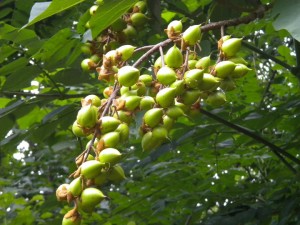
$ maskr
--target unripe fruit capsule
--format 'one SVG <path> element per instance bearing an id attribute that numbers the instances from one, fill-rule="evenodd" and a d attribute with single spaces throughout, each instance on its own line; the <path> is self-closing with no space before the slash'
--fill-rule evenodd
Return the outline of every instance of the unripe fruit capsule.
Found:
<path id="1" fill-rule="evenodd" d="M 121 123 L 121 121 L 113 117 L 109 116 L 105 116 L 101 118 L 101 122 L 100 129 L 102 134 L 104 134 L 115 130 Z"/>
<path id="2" fill-rule="evenodd" d="M 218 63 L 217 63 L 214 69 L 215 69 L 216 73 L 216 76 L 220 78 L 226 78 L 230 76 L 231 76 L 231 74 L 234 70 L 236 66 L 236 64 L 230 61 L 222 61 Z"/>
<path id="3" fill-rule="evenodd" d="M 109 132 L 105 134 L 101 136 L 101 137 L 99 141 L 100 142 L 102 142 L 104 146 L 104 148 L 111 148 L 115 147 L 119 144 L 120 140 L 120 134 L 117 132 Z"/>
<path id="4" fill-rule="evenodd" d="M 150 127 L 152 128 L 156 126 L 161 122 L 163 114 L 163 109 L 161 108 L 154 108 L 149 110 L 145 113 L 144 118 L 144 123 Z"/>
<path id="5" fill-rule="evenodd" d="M 203 78 L 204 71 L 201 69 L 193 69 L 185 72 L 184 77 L 185 84 L 189 87 L 195 89 L 197 89 L 200 83 L 202 82 Z"/>
<path id="6" fill-rule="evenodd" d="M 133 26 L 138 27 L 144 25 L 148 20 L 148 19 L 143 13 L 137 12 L 138 13 L 134 13 L 130 16 L 130 20 Z"/>
<path id="7" fill-rule="evenodd" d="M 174 105 L 175 101 L 176 91 L 174 88 L 164 88 L 159 91 L 156 96 L 156 101 L 161 107 L 166 108 L 172 105 Z"/>
<path id="8" fill-rule="evenodd" d="M 116 165 L 114 166 L 108 171 L 107 176 L 108 180 L 112 181 L 114 183 L 119 183 L 125 179 L 126 179 L 126 177 L 123 169 L 120 165 Z"/>
<path id="9" fill-rule="evenodd" d="M 190 26 L 187 30 L 185 30 L 182 37 L 186 45 L 192 46 L 194 45 L 200 40 L 201 36 L 201 30 L 200 25 L 192 25 L 194 26 Z"/>
<path id="10" fill-rule="evenodd" d="M 163 66 L 165 67 L 160 68 L 157 73 L 156 75 L 159 82 L 164 85 L 169 85 L 175 81 L 177 77 L 176 74 L 176 72 L 171 68 L 167 66 Z"/>
<path id="11" fill-rule="evenodd" d="M 178 47 L 177 48 L 175 44 L 174 46 L 169 49 L 165 55 L 164 58 L 166 65 L 173 68 L 179 68 L 183 63 L 183 56 L 181 52 Z"/>
<path id="12" fill-rule="evenodd" d="M 221 79 L 217 77 L 214 77 L 213 75 L 206 73 L 204 73 L 203 78 L 199 85 L 199 88 L 201 91 L 205 91 L 214 90 L 219 86 L 220 82 Z"/>
<path id="13" fill-rule="evenodd" d="M 75 197 L 80 196 L 80 195 L 82 191 L 82 181 L 80 177 L 76 178 L 71 182 L 69 186 L 68 191 L 70 193 Z"/>
<path id="14" fill-rule="evenodd" d="M 154 149 L 162 144 L 163 140 L 159 138 L 155 137 L 154 137 L 152 132 L 147 132 L 147 133 L 143 135 L 141 145 L 142 143 L 142 147 L 143 151 L 149 151 Z"/>
<path id="15" fill-rule="evenodd" d="M 149 96 L 146 96 L 142 98 L 140 102 L 140 110 L 148 110 L 152 108 L 153 108 L 153 107 L 155 103 L 155 101 L 153 97 Z"/>
<path id="16" fill-rule="evenodd" d="M 226 96 L 224 92 L 222 91 L 218 91 L 214 92 L 208 95 L 207 100 L 206 98 L 206 103 L 214 107 L 218 107 L 226 103 Z"/>
<path id="17" fill-rule="evenodd" d="M 104 199 L 107 197 L 101 192 L 101 191 L 96 188 L 89 187 L 91 188 L 87 188 L 82 191 L 81 198 L 82 207 L 86 207 L 89 208 L 94 207 L 98 204 Z"/>
<path id="18" fill-rule="evenodd" d="M 221 50 L 222 50 L 226 57 L 232 57 L 240 50 L 242 41 L 242 38 L 231 38 L 223 42 L 222 47 L 221 45 Z"/>
<path id="19" fill-rule="evenodd" d="M 121 155 L 122 155 L 117 149 L 113 148 L 107 148 L 103 150 L 102 150 L 99 155 L 99 161 L 102 163 L 116 164 L 117 163 L 121 160 Z"/>
<path id="20" fill-rule="evenodd" d="M 122 45 L 124 46 L 119 46 L 121 47 L 117 48 L 116 52 L 117 50 L 117 54 L 121 56 L 122 61 L 125 61 L 129 59 L 133 54 L 136 47 L 135 47 L 131 45 Z"/>
<path id="21" fill-rule="evenodd" d="M 118 80 L 120 84 L 120 85 L 124 86 L 129 87 L 133 85 L 138 81 L 140 74 L 139 70 L 131 66 L 124 66 L 118 70 Z"/>
<path id="22" fill-rule="evenodd" d="M 86 178 L 89 179 L 91 179 L 97 176 L 101 173 L 101 170 L 104 166 L 104 164 L 99 162 L 100 161 L 94 160 L 90 160 L 90 161 L 83 162 L 80 168 L 81 174 L 82 175 Z"/>
<path id="23" fill-rule="evenodd" d="M 180 34 L 182 31 L 182 22 L 178 20 L 173 20 L 175 21 L 172 21 L 168 24 L 167 29 L 168 31 L 172 31 L 176 34 Z"/>
<path id="24" fill-rule="evenodd" d="M 129 136 L 130 131 L 128 125 L 125 123 L 123 123 L 119 125 L 115 131 L 119 133 L 120 137 L 120 141 L 123 142 L 127 141 Z"/>
<path id="25" fill-rule="evenodd" d="M 78 112 L 77 116 L 77 120 L 76 120 L 78 124 L 82 127 L 86 128 L 90 128 L 94 127 L 97 121 L 97 115 L 98 111 L 97 107 L 96 107 L 92 105 L 86 105 L 88 106 L 83 106 Z"/>
<path id="26" fill-rule="evenodd" d="M 93 105 L 97 107 L 101 106 L 101 101 L 99 97 L 95 95 L 91 94 L 92 95 L 89 95 L 84 98 L 84 102 L 89 102 Z"/>

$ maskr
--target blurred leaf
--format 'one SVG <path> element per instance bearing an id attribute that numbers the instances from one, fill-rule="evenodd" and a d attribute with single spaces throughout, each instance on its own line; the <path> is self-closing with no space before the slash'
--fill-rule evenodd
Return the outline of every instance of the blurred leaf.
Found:
<path id="1" fill-rule="evenodd" d="M 297 10 L 300 6 L 300 2 L 296 0 L 292 0 L 288 2 L 284 1 L 276 1 L 274 5 L 274 7 L 272 11 L 273 16 L 278 16 L 274 22 L 273 23 L 274 26 L 276 30 L 286 29 L 293 37 L 299 41 L 300 41 L 300 34 L 299 30 L 300 16 L 298 10 Z"/>
<path id="2" fill-rule="evenodd" d="M 90 26 L 92 31 L 92 35 L 94 39 L 99 33 L 105 29 L 114 22 L 125 13 L 128 9 L 134 5 L 137 0 L 111 0 L 109 1 L 105 1 L 104 4 L 99 7 L 95 14 L 91 17 L 90 22 Z"/>
<path id="3" fill-rule="evenodd" d="M 42 20 L 61 12 L 75 6 L 76 5 L 84 1 L 85 0 L 53 0 L 47 8 L 47 4 L 49 3 L 34 3 L 37 4 L 32 9 L 30 14 L 30 18 L 28 23 L 22 27 L 24 28 L 30 26 Z"/>

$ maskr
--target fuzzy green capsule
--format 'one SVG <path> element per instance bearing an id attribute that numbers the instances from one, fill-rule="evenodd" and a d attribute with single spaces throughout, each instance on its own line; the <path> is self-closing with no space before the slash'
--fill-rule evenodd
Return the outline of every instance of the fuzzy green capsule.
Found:
<path id="1" fill-rule="evenodd" d="M 192 25 L 194 26 L 190 26 L 187 30 L 185 30 L 182 37 L 186 45 L 192 46 L 194 45 L 200 40 L 201 36 L 201 29 L 200 25 Z"/>
<path id="2" fill-rule="evenodd" d="M 183 56 L 179 48 L 175 45 L 169 49 L 165 55 L 164 58 L 166 65 L 172 68 L 179 68 L 183 63 Z"/>

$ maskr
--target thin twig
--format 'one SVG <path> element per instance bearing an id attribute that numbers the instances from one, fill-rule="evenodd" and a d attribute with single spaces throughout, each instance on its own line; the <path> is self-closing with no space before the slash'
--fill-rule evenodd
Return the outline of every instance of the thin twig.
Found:
<path id="1" fill-rule="evenodd" d="M 149 56 L 150 55 L 158 49 L 159 49 L 160 45 L 162 47 L 167 45 L 173 41 L 170 39 L 166 39 L 166 40 L 159 43 L 155 45 L 143 55 L 131 66 L 136 67 L 138 67 L 142 62 L 146 60 Z"/>
<path id="2" fill-rule="evenodd" d="M 77 98 L 84 97 L 88 95 L 93 94 L 93 93 L 89 93 L 75 94 L 66 94 L 52 93 L 46 94 L 40 93 L 38 94 L 29 92 L 5 91 L 1 91 L 0 94 L 5 95 L 11 97 L 18 96 L 31 97 L 52 98 L 60 99 L 65 100 L 63 99 Z M 96 96 L 98 93 L 94 93 Z"/>
<path id="3" fill-rule="evenodd" d="M 272 152 L 286 165 L 287 165 L 287 161 L 281 159 L 284 158 L 280 155 L 282 155 L 288 158 L 293 161 L 297 164 L 300 165 L 300 160 L 295 157 L 294 156 L 275 145 L 258 135 L 253 132 L 238 125 L 232 123 L 222 118 L 207 111 L 202 108 L 199 108 L 200 112 L 205 115 L 217 121 L 246 135 L 265 145 L 269 147 Z M 293 173 L 297 173 L 295 169 L 289 165 L 288 167 Z"/>

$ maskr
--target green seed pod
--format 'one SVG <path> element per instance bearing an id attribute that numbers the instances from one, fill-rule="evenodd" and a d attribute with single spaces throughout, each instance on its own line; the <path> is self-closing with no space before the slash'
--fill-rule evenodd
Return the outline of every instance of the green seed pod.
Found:
<path id="1" fill-rule="evenodd" d="M 106 182 L 107 184 L 108 179 L 107 178 L 107 173 L 105 172 L 101 172 L 100 174 L 93 179 L 93 183 L 98 187 L 100 187 L 104 185 Z"/>
<path id="2" fill-rule="evenodd" d="M 133 7 L 134 10 L 138 12 L 145 13 L 147 6 L 145 1 L 139 1 L 135 3 Z"/>
<path id="3" fill-rule="evenodd" d="M 101 191 L 96 188 L 88 187 L 90 188 L 87 188 L 82 191 L 81 198 L 82 207 L 92 208 L 96 206 L 98 204 L 104 199 L 107 197 L 101 192 Z"/>
<path id="4" fill-rule="evenodd" d="M 131 123 L 133 119 L 132 112 L 130 112 L 122 110 L 118 110 L 117 113 L 115 113 L 113 117 L 114 117 L 120 120 L 125 123 L 129 124 Z"/>
<path id="5" fill-rule="evenodd" d="M 87 133 L 85 133 L 83 129 L 78 125 L 77 121 L 74 121 L 73 125 L 72 126 L 72 131 L 75 136 L 80 137 L 85 137 L 89 134 Z"/>
<path id="6" fill-rule="evenodd" d="M 165 108 L 169 107 L 175 103 L 176 90 L 173 88 L 164 88 L 159 91 L 156 96 L 156 101 L 161 107 Z"/>
<path id="7" fill-rule="evenodd" d="M 147 133 L 143 135 L 142 140 L 141 142 L 143 151 L 150 151 L 156 148 L 162 144 L 163 142 L 163 140 L 156 137 L 154 137 L 152 132 L 147 132 Z"/>
<path id="8" fill-rule="evenodd" d="M 88 58 L 84 59 L 81 63 L 81 67 L 83 70 L 88 72 L 95 68 L 96 68 L 97 65 L 92 60 Z"/>
<path id="9" fill-rule="evenodd" d="M 113 183 L 117 183 L 117 184 L 126 179 L 126 178 L 123 168 L 119 165 L 118 164 L 114 166 L 108 171 L 107 176 L 108 180 L 112 181 Z"/>
<path id="10" fill-rule="evenodd" d="M 103 91 L 103 95 L 107 100 L 109 98 L 113 91 L 113 86 L 110 86 L 106 87 Z"/>
<path id="11" fill-rule="evenodd" d="M 183 94 L 185 91 L 185 84 L 184 80 L 177 80 L 171 84 L 170 87 L 175 89 L 176 93 L 176 96 Z"/>
<path id="12" fill-rule="evenodd" d="M 99 6 L 97 5 L 92 5 L 94 6 L 90 7 L 89 12 L 92 17 L 96 12 Z"/>
<path id="13" fill-rule="evenodd" d="M 149 110 L 145 113 L 144 118 L 144 123 L 150 127 L 152 128 L 156 126 L 161 122 L 163 114 L 163 109 L 161 108 L 154 108 Z"/>
<path id="14" fill-rule="evenodd" d="M 206 98 L 206 103 L 214 107 L 218 107 L 226 103 L 226 96 L 224 92 L 222 91 L 216 91 L 208 95 L 207 100 Z"/>
<path id="15" fill-rule="evenodd" d="M 154 63 L 153 68 L 158 71 L 162 66 L 162 61 L 161 56 L 159 56 Z"/>
<path id="16" fill-rule="evenodd" d="M 230 61 L 222 61 L 218 63 L 217 63 L 214 69 L 215 69 L 216 73 L 216 76 L 220 78 L 226 78 L 230 76 L 231 76 L 231 74 L 234 70 L 236 66 L 236 64 Z"/>
<path id="17" fill-rule="evenodd" d="M 153 82 L 152 76 L 147 74 L 142 74 L 144 75 L 140 75 L 139 80 L 140 81 L 144 83 L 146 85 L 144 86 L 150 87 L 152 84 L 152 80 Z"/>
<path id="18" fill-rule="evenodd" d="M 132 38 L 136 38 L 137 36 L 137 32 L 135 28 L 131 25 L 127 24 L 127 27 L 122 31 L 126 38 L 130 39 Z"/>
<path id="19" fill-rule="evenodd" d="M 77 116 L 77 120 L 76 120 L 78 125 L 85 128 L 93 128 L 96 124 L 97 120 L 98 108 L 92 105 L 85 105 L 87 106 L 83 106 L 78 112 Z"/>
<path id="20" fill-rule="evenodd" d="M 103 150 L 102 150 L 99 155 L 99 159 L 100 163 L 108 163 L 113 165 L 119 162 L 121 159 L 122 154 L 116 149 L 114 148 L 107 148 Z"/>
<path id="21" fill-rule="evenodd" d="M 192 105 L 199 99 L 201 91 L 199 90 L 188 90 L 182 95 L 181 96 L 181 100 L 183 104 L 188 105 Z"/>
<path id="22" fill-rule="evenodd" d="M 163 123 L 162 121 L 163 125 L 162 126 L 166 128 L 168 130 L 172 129 L 172 128 L 174 124 L 174 119 L 173 119 L 167 115 L 164 115 L 163 118 Z"/>
<path id="23" fill-rule="evenodd" d="M 128 125 L 125 123 L 123 123 L 119 125 L 115 131 L 118 132 L 119 132 L 120 137 L 120 141 L 123 142 L 127 141 L 128 140 L 130 131 Z"/>
<path id="24" fill-rule="evenodd" d="M 236 87 L 235 83 L 233 79 L 229 78 L 230 79 L 226 79 L 222 81 L 221 80 L 220 88 L 225 91 L 231 91 L 235 89 L 236 89 Z"/>
<path id="25" fill-rule="evenodd" d="M 177 35 L 181 33 L 182 31 L 182 22 L 179 20 L 175 20 L 171 21 L 168 25 L 167 28 L 168 31 L 173 31 L 176 36 L 177 33 Z"/>
<path id="26" fill-rule="evenodd" d="M 188 60 L 188 68 L 191 69 L 195 69 L 196 67 L 197 60 L 193 59 L 189 59 L 191 60 Z"/>
<path id="27" fill-rule="evenodd" d="M 153 108 L 154 104 L 155 106 L 155 101 L 153 97 L 149 96 L 145 96 L 141 99 L 140 103 L 140 107 L 139 105 L 140 110 L 148 110 L 152 108 Z"/>
<path id="28" fill-rule="evenodd" d="M 99 175 L 100 174 L 102 169 L 104 166 L 104 164 L 99 162 L 100 161 L 95 160 L 91 160 L 89 161 L 83 162 L 80 168 L 81 175 L 88 179 L 92 179 Z"/>
<path id="29" fill-rule="evenodd" d="M 183 63 L 183 56 L 179 48 L 175 45 L 169 49 L 165 55 L 164 58 L 166 65 L 172 68 L 180 68 Z M 174 79 L 173 83 L 175 81 Z"/>
<path id="30" fill-rule="evenodd" d="M 143 98 L 139 96 L 131 96 L 123 97 L 122 95 L 121 99 L 125 100 L 125 109 L 129 111 L 133 111 L 139 107 L 141 99 Z"/>
<path id="31" fill-rule="evenodd" d="M 222 50 L 226 58 L 227 57 L 231 57 L 235 56 L 238 51 L 240 50 L 242 41 L 242 38 L 231 38 L 223 42 L 222 47 L 221 45 L 221 50 Z"/>
<path id="32" fill-rule="evenodd" d="M 156 126 L 158 127 L 155 127 L 152 131 L 153 138 L 155 138 L 162 141 L 163 142 L 168 139 L 168 131 L 165 127 L 161 126 Z"/>
<path id="33" fill-rule="evenodd" d="M 117 74 L 118 80 L 120 84 L 120 85 L 124 86 L 129 87 L 133 85 L 138 81 L 140 74 L 139 70 L 131 66 L 125 66 L 119 69 Z"/>
<path id="34" fill-rule="evenodd" d="M 89 102 L 93 105 L 97 107 L 101 106 L 101 101 L 99 97 L 95 95 L 91 94 L 92 95 L 89 95 L 84 98 L 84 102 Z"/>
<path id="35" fill-rule="evenodd" d="M 185 114 L 181 107 L 175 105 L 173 106 L 168 108 L 166 112 L 166 115 L 175 120 L 180 117 L 185 115 Z"/>
<path id="36" fill-rule="evenodd" d="M 145 14 L 139 12 L 131 14 L 130 19 L 131 22 L 133 26 L 138 27 L 139 27 L 143 25 L 148 21 L 148 17 L 145 16 Z"/>
<path id="37" fill-rule="evenodd" d="M 131 87 L 127 87 L 123 86 L 120 88 L 120 93 L 122 97 L 132 96 L 136 96 L 138 95 L 137 90 L 133 90 Z"/>
<path id="38" fill-rule="evenodd" d="M 126 61 L 127 60 L 132 56 L 136 47 L 135 47 L 131 45 L 124 45 L 122 46 L 121 46 L 118 48 L 116 50 L 118 56 L 121 56 L 122 61 Z"/>
<path id="39" fill-rule="evenodd" d="M 103 116 L 101 119 L 101 124 L 100 126 L 101 134 L 104 134 L 115 130 L 121 123 L 122 122 L 118 119 L 110 116 Z"/>
<path id="40" fill-rule="evenodd" d="M 67 213 L 64 217 L 62 221 L 62 225 L 80 225 L 81 223 L 81 218 L 79 214 L 78 213 L 70 216 L 67 215 L 70 213 Z"/>
<path id="41" fill-rule="evenodd" d="M 78 177 L 74 179 L 70 184 L 68 189 L 68 193 L 69 193 L 73 194 L 71 195 L 75 197 L 80 196 L 80 195 L 82 191 L 82 181 L 80 177 Z"/>
<path id="42" fill-rule="evenodd" d="M 113 131 L 115 132 L 109 132 L 101 136 L 100 140 L 98 141 L 102 142 L 103 140 L 104 148 L 113 148 L 117 146 L 119 144 L 120 140 L 120 136 L 119 132 Z"/>
<path id="43" fill-rule="evenodd" d="M 250 71 L 253 69 L 248 68 L 246 65 L 242 64 L 236 64 L 236 66 L 234 70 L 231 75 L 233 79 L 234 78 L 240 78 L 244 76 Z"/>
<path id="44" fill-rule="evenodd" d="M 220 82 L 221 79 L 213 76 L 213 75 L 206 73 L 204 73 L 203 78 L 204 79 L 200 82 L 199 87 L 199 89 L 202 91 L 209 91 L 214 90 L 219 86 Z"/>
<path id="45" fill-rule="evenodd" d="M 248 63 L 244 58 L 240 57 L 234 57 L 227 59 L 227 60 L 232 62 L 236 64 L 241 64 L 248 65 Z"/>
<path id="46" fill-rule="evenodd" d="M 190 107 L 186 105 L 181 102 L 178 102 L 176 99 L 175 104 L 175 106 L 177 106 L 182 109 L 183 112 L 185 113 L 189 111 Z"/>
<path id="47" fill-rule="evenodd" d="M 201 30 L 200 25 L 192 25 L 194 26 L 190 26 L 187 30 L 185 30 L 182 37 L 186 45 L 192 46 L 194 45 L 200 40 L 201 36 Z"/>
<path id="48" fill-rule="evenodd" d="M 198 60 L 195 66 L 197 69 L 202 69 L 206 71 L 207 71 L 210 65 L 211 59 L 210 61 L 210 56 L 205 56 L 207 57 L 202 57 L 202 58 Z"/>
<path id="49" fill-rule="evenodd" d="M 203 78 L 204 71 L 201 69 L 193 69 L 185 72 L 184 77 L 184 81 L 187 86 L 194 89 L 197 89 L 201 82 L 202 82 Z"/>
<path id="50" fill-rule="evenodd" d="M 156 75 L 159 82 L 164 85 L 169 85 L 175 81 L 177 77 L 176 74 L 176 72 L 171 68 L 167 66 L 163 66 L 165 67 L 162 67 L 158 70 Z"/>
<path id="51" fill-rule="evenodd" d="M 82 54 L 83 53 L 87 55 L 91 55 L 92 53 L 92 44 L 87 42 L 88 43 L 84 43 L 81 47 Z"/>

